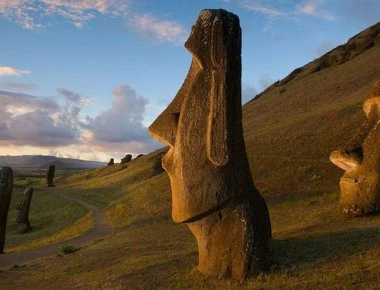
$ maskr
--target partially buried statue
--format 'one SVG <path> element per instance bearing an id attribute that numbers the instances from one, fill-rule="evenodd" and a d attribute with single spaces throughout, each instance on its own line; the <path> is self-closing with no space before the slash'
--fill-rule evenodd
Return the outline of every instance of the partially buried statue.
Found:
<path id="1" fill-rule="evenodd" d="M 29 220 L 29 212 L 31 201 L 33 194 L 33 187 L 29 187 L 25 190 L 23 198 L 16 208 L 18 210 L 18 214 L 16 219 L 16 223 L 18 227 L 18 232 L 20 233 L 24 233 L 30 230 L 31 226 Z"/>
<path id="2" fill-rule="evenodd" d="M 47 172 L 46 179 L 46 187 L 54 187 L 54 181 L 55 169 L 55 165 L 50 165 Z"/>
<path id="3" fill-rule="evenodd" d="M 12 194 L 13 186 L 13 172 L 11 168 L 7 167 L 1 167 L 0 170 L 0 254 L 3 253 L 5 243 L 5 239 L 7 220 L 10 203 Z"/>
<path id="4" fill-rule="evenodd" d="M 162 164 L 170 178 L 172 193 L 172 217 L 175 222 L 186 223 L 197 240 L 199 252 L 199 261 L 198 270 L 204 274 L 213 276 L 240 279 L 256 274 L 268 267 L 269 249 L 269 242 L 271 238 L 271 225 L 267 205 L 253 184 L 243 138 L 241 100 L 241 30 L 238 16 L 223 10 L 202 10 L 185 45 L 193 57 L 191 66 L 183 85 L 174 99 L 149 128 L 149 132 L 154 138 L 170 147 L 168 153 L 162 158 Z"/>
<path id="5" fill-rule="evenodd" d="M 359 216 L 374 213 L 380 211 L 380 81 L 375 83 L 370 94 L 364 103 L 363 107 L 366 117 L 365 121 L 351 140 L 348 145 L 341 149 L 333 152 L 330 156 L 330 160 L 339 167 L 345 170 L 345 174 L 341 177 L 340 182 L 341 195 L 340 196 L 340 205 L 342 212 L 349 216 Z"/>

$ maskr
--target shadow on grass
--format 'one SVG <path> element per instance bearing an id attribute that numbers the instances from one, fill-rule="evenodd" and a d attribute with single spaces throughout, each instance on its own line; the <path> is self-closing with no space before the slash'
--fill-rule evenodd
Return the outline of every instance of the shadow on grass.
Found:
<path id="1" fill-rule="evenodd" d="M 306 264 L 315 264 L 324 261 L 344 260 L 355 254 L 366 251 L 380 244 L 380 228 L 374 228 L 356 229 L 351 229 L 338 232 L 328 233 L 316 236 L 296 237 L 280 240 L 272 240 L 273 254 L 273 264 L 281 269 L 291 268 L 295 266 L 300 266 Z"/>

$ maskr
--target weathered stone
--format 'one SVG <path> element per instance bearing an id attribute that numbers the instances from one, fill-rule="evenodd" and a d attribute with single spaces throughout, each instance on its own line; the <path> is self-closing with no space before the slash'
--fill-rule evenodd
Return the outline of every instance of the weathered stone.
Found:
<path id="1" fill-rule="evenodd" d="M 111 158 L 109 162 L 108 161 L 108 166 L 110 166 L 114 165 L 114 158 Z"/>
<path id="2" fill-rule="evenodd" d="M 241 99 L 241 30 L 238 17 L 224 10 L 202 10 L 185 45 L 193 57 L 191 66 L 184 83 L 174 99 L 149 128 L 149 132 L 154 138 L 170 147 L 168 153 L 162 158 L 162 165 L 169 175 L 172 192 L 172 217 L 175 222 L 186 223 L 197 240 L 199 252 L 199 271 L 207 275 L 240 279 L 259 272 L 268 268 L 269 242 L 271 235 L 271 227 L 267 205 L 255 187 L 252 179 L 243 139 Z"/>
<path id="3" fill-rule="evenodd" d="M 345 147 L 331 153 L 330 160 L 337 166 L 346 171 L 340 180 L 340 207 L 342 212 L 349 216 L 359 216 L 369 214 L 380 211 L 380 114 L 380 80 L 374 85 L 372 90 L 362 106 L 366 116 L 366 119 L 357 132 Z"/>
<path id="4" fill-rule="evenodd" d="M 55 165 L 50 165 L 47 172 L 46 179 L 46 187 L 52 187 L 56 186 L 54 184 L 55 166 Z"/>
<path id="5" fill-rule="evenodd" d="M 132 159 L 132 155 L 131 154 L 127 154 L 124 158 L 121 159 L 121 164 L 124 164 L 130 162 Z"/>
<path id="6" fill-rule="evenodd" d="M 20 233 L 24 233 L 30 230 L 31 226 L 29 220 L 29 212 L 31 201 L 33 194 L 33 188 L 31 187 L 27 187 L 24 193 L 24 196 L 20 203 L 17 205 L 16 209 L 18 210 L 18 214 L 16 219 L 16 223 L 18 227 L 18 232 Z"/>
<path id="7" fill-rule="evenodd" d="M 13 186 L 13 172 L 11 168 L 7 167 L 1 167 L 0 170 L 0 253 L 3 253 L 4 249 L 6 229 L 8 213 L 9 208 L 12 194 Z"/>

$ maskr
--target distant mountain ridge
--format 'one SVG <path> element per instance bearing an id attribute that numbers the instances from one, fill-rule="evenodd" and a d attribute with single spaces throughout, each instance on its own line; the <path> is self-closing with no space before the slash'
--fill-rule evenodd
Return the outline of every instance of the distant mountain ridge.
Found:
<path id="1" fill-rule="evenodd" d="M 50 165 L 55 165 L 57 169 L 89 169 L 103 166 L 107 163 L 104 162 L 92 161 L 68 158 L 61 158 L 53 156 L 33 155 L 24 155 L 22 156 L 0 156 L 0 166 L 21 167 L 40 169 L 46 168 Z"/>

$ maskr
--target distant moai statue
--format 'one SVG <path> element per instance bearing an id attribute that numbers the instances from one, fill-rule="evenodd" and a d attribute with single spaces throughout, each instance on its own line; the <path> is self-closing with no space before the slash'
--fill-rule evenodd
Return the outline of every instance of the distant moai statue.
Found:
<path id="1" fill-rule="evenodd" d="M 111 158 L 109 162 L 108 161 L 108 166 L 110 166 L 114 165 L 114 158 Z"/>
<path id="2" fill-rule="evenodd" d="M 255 187 L 253 182 L 243 139 L 241 97 L 241 30 L 238 16 L 223 10 L 202 10 L 185 45 L 193 57 L 190 69 L 184 83 L 174 99 L 149 128 L 149 132 L 154 138 L 170 147 L 168 152 L 162 159 L 162 165 L 169 175 L 172 192 L 172 217 L 175 222 L 186 223 L 197 240 L 199 252 L 199 262 L 198 269 L 201 273 L 214 276 L 241 279 L 254 275 L 268 268 L 269 262 L 271 231 L 270 219 L 266 203 Z"/>
<path id="3" fill-rule="evenodd" d="M 121 164 L 125 164 L 131 161 L 132 160 L 132 156 L 131 154 L 127 154 L 124 158 L 121 159 Z"/>
<path id="4" fill-rule="evenodd" d="M 52 187 L 56 186 L 54 184 L 55 166 L 55 165 L 50 165 L 47 172 L 46 179 L 46 187 Z"/>
<path id="5" fill-rule="evenodd" d="M 16 209 L 18 210 L 18 214 L 16 219 L 16 223 L 18 227 L 18 232 L 20 233 L 24 233 L 30 230 L 31 226 L 29 220 L 29 212 L 31 201 L 33 194 L 33 188 L 31 187 L 27 187 L 24 193 L 23 199 L 21 201 L 17 206 Z"/>
<path id="6" fill-rule="evenodd" d="M 343 148 L 332 152 L 329 159 L 336 165 L 346 171 L 340 180 L 340 207 L 342 212 L 349 216 L 360 216 L 369 214 L 380 211 L 380 81 L 376 81 L 368 97 L 363 104 L 363 108 L 366 118 L 364 122 L 348 144 Z"/>
<path id="7" fill-rule="evenodd" d="M 0 170 L 0 254 L 4 252 L 5 239 L 7 220 L 9 207 L 10 205 L 13 187 L 13 172 L 11 168 L 7 167 L 1 167 Z"/>
<path id="8" fill-rule="evenodd" d="M 144 154 L 138 154 L 135 159 L 136 159 L 140 158 L 144 156 Z"/>

